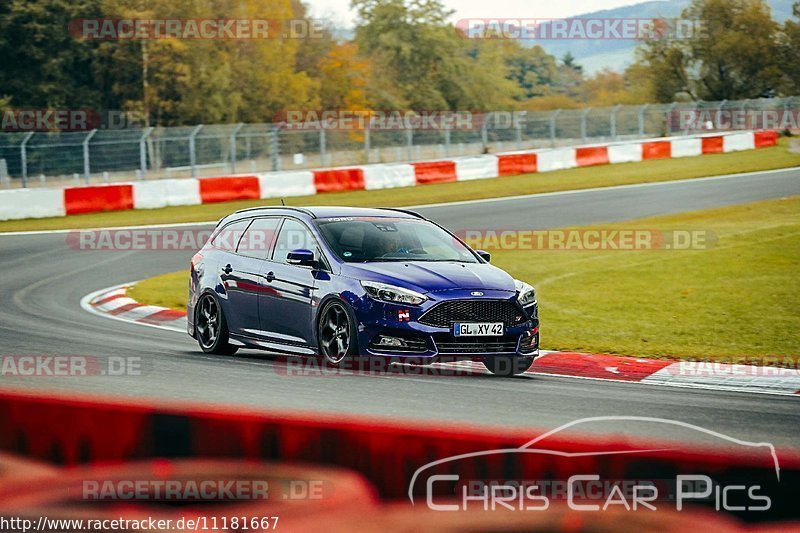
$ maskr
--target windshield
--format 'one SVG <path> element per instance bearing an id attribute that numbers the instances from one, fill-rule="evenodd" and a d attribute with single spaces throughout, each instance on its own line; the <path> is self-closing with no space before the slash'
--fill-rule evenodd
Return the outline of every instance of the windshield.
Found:
<path id="1" fill-rule="evenodd" d="M 319 219 L 315 221 L 324 237 L 334 251 L 344 262 L 397 261 L 439 261 L 475 263 L 479 262 L 473 253 L 463 244 L 443 229 L 427 221 L 415 219 L 381 218 L 343 218 Z"/>

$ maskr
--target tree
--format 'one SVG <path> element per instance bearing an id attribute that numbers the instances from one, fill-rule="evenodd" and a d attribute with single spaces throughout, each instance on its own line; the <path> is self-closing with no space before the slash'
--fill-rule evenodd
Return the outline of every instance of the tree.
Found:
<path id="1" fill-rule="evenodd" d="M 781 40 L 782 62 L 784 66 L 783 71 L 785 75 L 783 86 L 783 93 L 789 95 L 796 95 L 800 93 L 800 2 L 793 3 L 793 13 L 795 20 L 788 20 L 784 23 Z"/>
<path id="2" fill-rule="evenodd" d="M 553 56 L 546 53 L 541 46 L 537 45 L 529 48 L 519 47 L 508 55 L 505 61 L 509 69 L 509 78 L 515 82 L 521 89 L 520 100 L 528 99 L 549 94 L 558 83 L 559 73 L 557 62 Z"/>
<path id="3" fill-rule="evenodd" d="M 654 83 L 654 93 L 659 101 L 671 101 L 685 94 L 692 99 L 717 100 L 753 98 L 768 94 L 781 84 L 783 77 L 778 39 L 779 27 L 772 18 L 769 7 L 764 0 L 695 0 L 682 12 L 682 18 L 703 22 L 703 34 L 680 40 L 647 40 L 638 52 L 640 66 L 647 68 Z"/>
<path id="4" fill-rule="evenodd" d="M 371 60 L 370 93 L 374 103 L 381 108 L 406 108 L 422 110 L 478 110 L 510 106 L 517 86 L 507 78 L 507 68 L 503 60 L 504 44 L 495 42 L 468 39 L 447 22 L 451 14 L 439 0 L 353 0 L 352 4 L 357 13 L 356 42 L 361 52 Z"/>
<path id="5" fill-rule="evenodd" d="M 96 17 L 101 15 L 101 0 L 4 0 L 0 5 L 0 56 L 2 63 L 0 70 L 0 85 L 3 93 L 12 97 L 14 105 L 18 107 L 59 108 L 95 108 L 103 104 L 103 91 L 95 81 L 98 68 L 95 55 L 97 43 L 79 40 L 66 31 L 71 20 Z"/>

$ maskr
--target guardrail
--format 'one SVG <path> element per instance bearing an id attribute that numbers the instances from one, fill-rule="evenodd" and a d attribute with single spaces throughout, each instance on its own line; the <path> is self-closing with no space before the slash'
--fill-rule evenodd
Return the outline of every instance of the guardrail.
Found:
<path id="1" fill-rule="evenodd" d="M 169 177 L 197 177 L 210 175 L 209 170 L 218 169 L 227 174 L 308 169 L 335 166 L 420 161 L 432 159 L 463 157 L 514 150 L 527 150 L 579 144 L 596 143 L 729 130 L 778 129 L 780 120 L 774 125 L 765 124 L 759 113 L 783 110 L 797 112 L 800 97 L 713 102 L 693 102 L 543 111 L 498 112 L 472 115 L 477 127 L 461 130 L 448 124 L 429 129 L 341 129 L 292 130 L 277 124 L 222 124 L 158 128 L 99 129 L 79 132 L 36 132 L 0 133 L 0 161 L 5 161 L 8 179 L 0 181 L 0 187 L 72 186 Z M 683 113 L 706 112 L 711 120 L 702 120 L 695 124 L 682 124 Z M 742 120 L 731 120 L 728 114 L 742 114 Z"/>

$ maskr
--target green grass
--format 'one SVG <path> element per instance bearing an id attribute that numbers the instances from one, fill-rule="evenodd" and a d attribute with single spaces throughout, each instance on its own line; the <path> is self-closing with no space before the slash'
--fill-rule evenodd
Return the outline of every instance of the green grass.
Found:
<path id="1" fill-rule="evenodd" d="M 188 270 L 161 275 L 147 279 L 130 288 L 127 292 L 130 297 L 142 303 L 185 311 L 188 297 L 189 283 L 189 274 Z"/>
<path id="2" fill-rule="evenodd" d="M 541 308 L 542 342 L 544 348 L 655 357 L 721 359 L 728 361 L 764 363 L 766 358 L 800 354 L 800 197 L 603 225 L 601 229 L 702 230 L 716 237 L 709 248 L 681 251 L 664 249 L 639 251 L 491 250 L 494 264 L 537 286 Z M 136 286 L 131 293 L 139 301 L 185 309 L 187 273 L 181 272 L 152 278 Z"/>
<path id="3" fill-rule="evenodd" d="M 777 146 L 748 151 L 686 158 L 600 166 L 492 179 L 381 190 L 348 192 L 288 198 L 290 205 L 340 205 L 370 207 L 380 206 L 393 207 L 538 193 L 649 182 L 656 182 L 800 166 L 800 155 L 788 151 L 788 139 L 783 138 Z M 0 232 L 104 227 L 151 224 L 193 222 L 216 220 L 236 210 L 261 205 L 279 205 L 280 199 L 265 199 L 146 210 L 98 213 L 52 218 L 0 222 Z"/>

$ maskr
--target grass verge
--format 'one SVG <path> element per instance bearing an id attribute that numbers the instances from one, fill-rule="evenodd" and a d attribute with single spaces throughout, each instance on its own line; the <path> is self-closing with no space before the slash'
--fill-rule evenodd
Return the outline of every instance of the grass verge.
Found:
<path id="1" fill-rule="evenodd" d="M 763 364 L 768 357 L 800 355 L 800 275 L 800 197 L 604 225 L 593 229 L 613 230 L 700 231 L 709 237 L 704 249 L 677 250 L 673 249 L 587 251 L 583 250 L 492 250 L 494 264 L 537 286 L 541 308 L 543 346 L 550 349 L 684 359 L 698 358 Z M 179 272 L 148 279 L 131 290 L 132 296 L 141 302 L 185 309 L 187 273 Z"/>
<path id="2" fill-rule="evenodd" d="M 482 180 L 370 191 L 357 191 L 288 198 L 290 205 L 332 205 L 374 207 L 393 207 L 478 199 L 650 182 L 658 182 L 800 166 L 800 154 L 792 153 L 788 150 L 788 139 L 782 138 L 777 146 L 741 152 L 684 158 L 600 166 Z M 0 232 L 64 229 L 80 229 L 102 227 L 193 222 L 216 220 L 236 210 L 261 205 L 280 205 L 280 199 L 265 199 L 156 209 L 84 214 L 65 217 L 0 222 Z"/>

